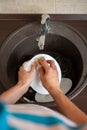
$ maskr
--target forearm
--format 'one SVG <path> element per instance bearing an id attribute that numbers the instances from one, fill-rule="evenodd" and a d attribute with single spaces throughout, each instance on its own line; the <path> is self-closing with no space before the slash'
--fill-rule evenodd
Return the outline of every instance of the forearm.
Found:
<path id="1" fill-rule="evenodd" d="M 23 83 L 20 82 L 18 83 L 14 86 L 9 89 L 2 94 L 0 95 L 0 99 L 6 103 L 9 104 L 13 104 L 17 102 L 27 90 L 29 88 L 26 86 L 21 84 Z"/>
<path id="2" fill-rule="evenodd" d="M 82 124 L 87 123 L 87 117 L 85 113 L 84 113 L 70 101 L 63 93 L 59 91 L 55 91 L 52 95 L 57 105 L 59 110 L 67 117 L 78 124 Z"/>

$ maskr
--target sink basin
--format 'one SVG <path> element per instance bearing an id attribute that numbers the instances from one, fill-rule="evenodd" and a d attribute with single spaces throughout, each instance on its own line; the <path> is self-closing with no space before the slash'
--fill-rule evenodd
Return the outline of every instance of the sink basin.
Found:
<path id="1" fill-rule="evenodd" d="M 23 62 L 28 60 L 32 58 L 35 55 L 41 53 L 48 54 L 52 56 L 57 60 L 60 65 L 62 71 L 62 75 L 63 77 L 67 77 L 71 79 L 73 84 L 72 83 L 72 87 L 70 90 L 66 95 L 71 99 L 72 99 L 76 96 L 85 88 L 87 81 L 87 59 L 86 61 L 87 53 L 87 40 L 76 30 L 70 26 L 64 23 L 54 21 L 50 23 L 51 30 L 49 32 L 46 37 L 45 46 L 43 51 L 39 50 L 36 40 L 41 31 L 41 26 L 39 22 L 35 22 L 24 26 L 14 32 L 9 36 L 3 44 L 0 50 L 0 81 L 2 84 L 4 89 L 7 89 L 17 83 L 17 81 L 18 75 L 17 77 L 19 67 L 21 66 Z M 39 103 L 43 105 L 51 106 L 55 104 L 54 102 L 50 102 L 48 103 Z M 36 103 L 35 101 L 34 99 L 34 103 Z"/>

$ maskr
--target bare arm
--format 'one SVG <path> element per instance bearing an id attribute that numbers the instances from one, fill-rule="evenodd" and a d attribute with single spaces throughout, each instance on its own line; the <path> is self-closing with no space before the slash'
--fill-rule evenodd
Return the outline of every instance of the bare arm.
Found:
<path id="1" fill-rule="evenodd" d="M 64 115 L 73 121 L 80 125 L 80 124 L 84 124 L 87 123 L 87 115 L 84 113 L 75 105 L 61 92 L 57 91 L 53 92 L 52 91 L 52 95 L 57 105 L 57 106 Z"/>
<path id="2" fill-rule="evenodd" d="M 39 69 L 40 76 L 42 83 L 44 86 L 50 93 L 53 97 L 57 105 L 58 109 L 60 109 L 61 112 L 70 119 L 78 124 L 82 124 L 87 123 L 87 115 L 85 114 L 76 106 L 66 97 L 60 89 L 60 86 L 58 80 L 58 75 L 56 67 L 53 61 L 49 61 L 47 61 L 43 58 L 42 57 L 39 61 L 41 65 L 41 67 Z M 49 67 L 48 62 L 50 63 L 50 65 Z"/>
<path id="3" fill-rule="evenodd" d="M 24 67 L 21 67 L 18 73 L 18 83 L 14 86 L 9 89 L 0 95 L 0 99 L 7 103 L 8 104 L 14 104 L 15 103 L 26 93 L 29 88 L 29 86 L 31 82 L 33 79 L 35 66 L 34 63 L 31 67 L 31 70 L 28 72 L 27 72 L 22 68 Z"/>

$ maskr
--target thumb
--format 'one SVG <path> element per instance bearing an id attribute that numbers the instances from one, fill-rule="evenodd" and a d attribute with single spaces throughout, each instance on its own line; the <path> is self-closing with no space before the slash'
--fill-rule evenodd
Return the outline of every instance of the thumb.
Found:
<path id="1" fill-rule="evenodd" d="M 29 72 L 34 72 L 35 68 L 35 64 L 33 63 L 31 66 L 31 68 Z"/>

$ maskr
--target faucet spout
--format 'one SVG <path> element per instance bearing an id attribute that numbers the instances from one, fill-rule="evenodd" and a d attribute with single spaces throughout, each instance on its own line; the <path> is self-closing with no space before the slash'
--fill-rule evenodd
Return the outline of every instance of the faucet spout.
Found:
<path id="1" fill-rule="evenodd" d="M 43 14 L 42 17 L 41 22 L 42 26 L 42 30 L 43 34 L 45 34 L 46 35 L 50 29 L 49 22 L 50 24 L 50 16 L 47 14 Z"/>
<path id="2" fill-rule="evenodd" d="M 38 46 L 40 50 L 44 50 L 45 40 L 45 35 L 42 35 L 39 37 Z"/>
<path id="3" fill-rule="evenodd" d="M 50 16 L 47 14 L 43 14 L 42 17 L 41 22 L 42 26 L 41 30 L 41 34 L 38 39 L 38 46 L 40 50 L 44 50 L 44 48 L 46 36 L 50 29 L 49 23 L 50 21 Z"/>

